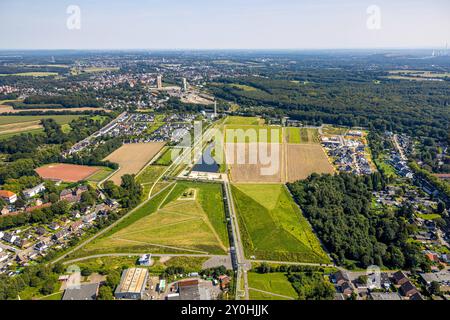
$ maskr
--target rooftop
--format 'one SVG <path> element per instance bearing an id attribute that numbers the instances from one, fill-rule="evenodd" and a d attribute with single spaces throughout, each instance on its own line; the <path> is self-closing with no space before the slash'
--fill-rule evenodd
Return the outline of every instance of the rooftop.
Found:
<path id="1" fill-rule="evenodd" d="M 148 273 L 148 269 L 138 268 L 130 268 L 123 272 L 121 281 L 119 285 L 116 290 L 116 292 L 124 292 L 137 293 L 141 293 L 145 287 L 145 283 Z"/>

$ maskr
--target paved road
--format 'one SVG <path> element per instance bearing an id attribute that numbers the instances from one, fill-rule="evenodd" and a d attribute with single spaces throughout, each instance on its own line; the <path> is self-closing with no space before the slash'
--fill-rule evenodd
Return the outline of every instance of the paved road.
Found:
<path id="1" fill-rule="evenodd" d="M 83 257 L 66 261 L 62 264 L 69 264 L 86 260 L 104 257 L 112 257 L 133 256 L 140 256 L 144 254 L 142 253 L 112 253 L 110 254 L 100 254 Z M 153 258 L 154 257 L 213 257 L 226 258 L 229 256 L 225 255 L 221 255 L 203 254 L 151 254 Z"/>
<path id="2" fill-rule="evenodd" d="M 243 247 L 240 235 L 239 227 L 236 216 L 235 211 L 234 202 L 232 198 L 232 193 L 230 188 L 230 184 L 226 181 L 224 182 L 226 195 L 230 212 L 230 216 L 231 222 L 235 248 L 238 267 L 236 287 L 236 298 L 238 301 L 241 297 L 241 293 L 239 292 L 241 287 L 241 276 L 244 281 L 244 299 L 249 301 L 248 283 L 247 270 L 251 269 L 251 264 L 247 261 L 246 261 Z"/>

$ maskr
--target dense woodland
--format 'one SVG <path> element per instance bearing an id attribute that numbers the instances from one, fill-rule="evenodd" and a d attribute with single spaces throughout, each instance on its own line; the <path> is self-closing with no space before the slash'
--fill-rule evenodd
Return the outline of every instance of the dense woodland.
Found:
<path id="1" fill-rule="evenodd" d="M 371 209 L 371 191 L 383 189 L 382 176 L 376 173 L 369 176 L 360 177 L 348 174 L 330 175 L 320 175 L 314 174 L 304 181 L 299 181 L 288 185 L 295 199 L 332 256 L 339 264 L 350 268 L 354 266 L 365 267 L 373 264 L 393 268 L 405 268 L 412 269 L 416 268 L 429 269 L 429 264 L 420 251 L 419 247 L 415 244 L 407 241 L 414 228 L 409 222 L 412 215 L 411 208 L 402 208 L 397 212 L 387 212 L 379 213 Z"/>
<path id="2" fill-rule="evenodd" d="M 240 105 L 245 112 L 263 112 L 270 116 L 286 116 L 312 124 L 319 124 L 326 123 L 339 125 L 371 127 L 381 131 L 387 130 L 406 133 L 413 136 L 422 136 L 431 137 L 438 140 L 448 139 L 448 126 L 450 122 L 450 87 L 448 82 L 418 81 L 398 81 L 379 77 L 380 73 L 375 73 L 343 70 L 339 71 L 317 70 L 313 71 L 291 74 L 289 79 L 283 79 L 256 77 L 245 77 L 237 79 L 225 78 L 210 85 L 210 89 L 217 97 Z M 243 88 L 234 84 L 249 86 Z"/>

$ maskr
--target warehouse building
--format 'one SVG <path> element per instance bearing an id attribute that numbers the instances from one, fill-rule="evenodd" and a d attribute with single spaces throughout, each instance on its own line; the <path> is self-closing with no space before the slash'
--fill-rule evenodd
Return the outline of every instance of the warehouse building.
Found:
<path id="1" fill-rule="evenodd" d="M 148 270 L 141 268 L 131 268 L 123 271 L 120 283 L 115 292 L 116 299 L 123 299 L 138 300 L 143 298 L 144 291 L 145 291 L 148 278 Z"/>

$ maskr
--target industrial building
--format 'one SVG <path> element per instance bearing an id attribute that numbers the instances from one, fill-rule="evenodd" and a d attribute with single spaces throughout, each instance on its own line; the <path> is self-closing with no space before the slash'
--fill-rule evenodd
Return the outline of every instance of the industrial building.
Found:
<path id="1" fill-rule="evenodd" d="M 123 299 L 138 300 L 143 298 L 143 294 L 146 288 L 148 277 L 148 270 L 143 268 L 131 268 L 123 271 L 120 283 L 115 291 L 115 295 L 116 299 Z"/>

